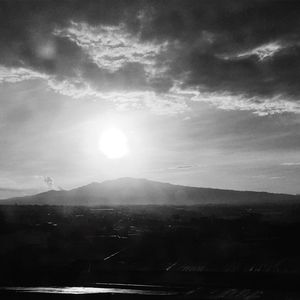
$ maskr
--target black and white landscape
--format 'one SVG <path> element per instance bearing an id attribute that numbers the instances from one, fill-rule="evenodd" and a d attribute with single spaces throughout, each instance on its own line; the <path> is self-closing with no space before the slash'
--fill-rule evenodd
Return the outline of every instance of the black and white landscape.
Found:
<path id="1" fill-rule="evenodd" d="M 0 298 L 36 299 L 79 298 L 125 298 L 156 297 L 203 299 L 300 299 L 300 83 L 300 1 L 293 0 L 0 0 Z"/>

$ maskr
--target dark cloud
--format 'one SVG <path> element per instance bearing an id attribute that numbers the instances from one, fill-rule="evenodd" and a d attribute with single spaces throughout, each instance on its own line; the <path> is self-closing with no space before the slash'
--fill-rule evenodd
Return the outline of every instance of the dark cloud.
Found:
<path id="1" fill-rule="evenodd" d="M 163 1 L 66 1 L 39 1 L 1 0 L 0 5 L 0 63 L 7 67 L 25 67 L 49 76 L 53 76 L 56 81 L 69 80 L 81 80 L 90 87 L 101 92 L 112 89 L 121 90 L 151 90 L 158 93 L 167 93 L 174 86 L 174 82 L 180 82 L 181 89 L 191 88 L 203 92 L 242 96 L 235 99 L 231 109 L 247 109 L 257 111 L 262 114 L 270 112 L 299 111 L 300 88 L 298 82 L 300 71 L 300 1 L 294 1 Z M 230 109 L 230 101 L 219 99 L 216 105 L 222 108 Z M 101 40 L 101 34 L 108 34 L 107 40 Z M 110 36 L 109 30 L 114 31 L 114 35 Z M 275 96 L 277 103 L 271 104 Z"/>
<path id="2" fill-rule="evenodd" d="M 229 91 L 235 93 L 246 93 L 250 95 L 271 96 L 281 93 L 291 96 L 299 96 L 299 87 L 297 80 L 299 76 L 299 53 L 300 21 L 298 17 L 300 10 L 300 3 L 296 1 L 191 1 L 183 2 L 179 1 L 163 1 L 156 4 L 151 17 L 147 17 L 147 24 L 144 28 L 144 38 L 158 38 L 176 42 L 177 51 L 174 61 L 171 65 L 171 71 L 174 77 L 186 72 L 188 73 L 186 84 L 195 86 L 200 85 L 210 90 Z M 263 63 L 253 56 L 246 57 L 238 60 L 229 60 L 221 59 L 219 55 L 224 54 L 241 53 L 275 41 L 281 41 L 287 48 Z"/>
<path id="3" fill-rule="evenodd" d="M 153 38 L 167 39 L 172 42 L 176 41 L 177 50 L 171 68 L 172 76 L 179 77 L 184 71 L 188 74 L 185 84 L 195 86 L 200 85 L 212 91 L 227 91 L 235 93 L 245 93 L 249 95 L 272 96 L 279 94 L 295 97 L 299 96 L 299 86 L 297 82 L 299 75 L 299 27 L 299 21 L 300 3 L 295 1 L 209 1 L 188 2 L 184 4 L 177 2 L 164 1 L 162 5 L 167 9 L 157 7 L 145 30 L 144 38 Z M 269 60 L 260 61 L 254 56 L 246 56 L 237 60 L 222 59 L 220 55 L 245 52 L 274 41 L 280 41 L 285 50 L 273 55 Z"/>
<path id="4" fill-rule="evenodd" d="M 180 165 L 175 167 L 178 169 L 190 169 L 196 166 L 193 165 Z"/>

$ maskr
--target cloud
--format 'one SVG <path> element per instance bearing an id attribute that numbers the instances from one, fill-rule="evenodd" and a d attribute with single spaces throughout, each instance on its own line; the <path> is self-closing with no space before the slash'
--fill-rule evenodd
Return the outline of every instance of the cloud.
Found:
<path id="1" fill-rule="evenodd" d="M 203 165 L 197 164 L 188 165 L 190 164 L 184 164 L 182 165 L 177 165 L 170 167 L 164 169 L 164 171 L 188 171 L 188 170 L 200 168 Z"/>
<path id="2" fill-rule="evenodd" d="M 284 163 L 280 164 L 283 166 L 300 166 L 300 162 L 286 162 Z"/>
<path id="3" fill-rule="evenodd" d="M 106 91 L 101 91 L 93 88 L 91 84 L 81 78 L 66 79 L 60 80 L 53 76 L 40 73 L 24 68 L 9 68 L 0 66 L 0 82 L 5 82 L 14 83 L 26 80 L 41 79 L 46 81 L 50 90 L 75 99 L 91 97 L 94 100 L 101 100 L 115 105 L 117 110 L 121 110 L 142 109 L 148 108 L 153 113 L 162 115 L 182 113 L 189 110 L 185 97 L 178 95 L 172 91 L 161 93 L 151 90 L 147 90 L 143 91 L 139 90 L 133 91 L 114 91 L 110 90 Z"/>
<path id="4" fill-rule="evenodd" d="M 259 60 L 263 60 L 271 57 L 283 49 L 285 47 L 278 42 L 273 42 L 271 43 L 265 44 L 254 49 L 237 55 L 239 57 L 247 57 L 253 55 L 254 55 L 258 56 Z"/>
<path id="5" fill-rule="evenodd" d="M 121 111 L 132 110 L 137 110 L 147 108 L 152 112 L 160 115 L 184 113 L 189 111 L 189 105 L 191 101 L 200 102 L 206 102 L 224 110 L 232 110 L 251 111 L 260 116 L 270 115 L 287 112 L 288 113 L 300 113 L 300 101 L 299 103 L 280 95 L 272 97 L 250 97 L 246 95 L 232 94 L 228 92 L 213 92 L 201 91 L 201 87 L 195 88 L 181 88 L 177 81 L 170 90 L 164 93 L 158 93 L 154 91 L 113 91 L 101 92 L 94 89 L 85 82 L 77 81 L 73 82 L 65 81 L 61 82 L 53 80 L 49 80 L 49 86 L 56 92 L 75 98 L 92 97 L 96 100 L 102 100 L 110 103 L 114 103 L 117 109 Z"/>
<path id="6" fill-rule="evenodd" d="M 50 89 L 58 93 L 75 99 L 84 98 L 91 98 L 94 100 L 100 100 L 115 104 L 116 109 L 121 111 L 132 110 L 147 109 L 156 114 L 162 115 L 183 113 L 189 111 L 189 105 L 191 101 L 212 103 L 211 104 L 223 110 L 232 110 L 251 111 L 260 116 L 270 115 L 284 112 L 295 113 L 300 113 L 300 102 L 297 102 L 287 96 L 279 95 L 268 97 L 251 96 L 240 94 L 233 94 L 227 91 L 221 92 L 201 91 L 201 87 L 197 86 L 193 87 L 185 87 L 184 82 L 175 81 L 170 89 L 165 92 L 159 92 L 154 90 L 116 91 L 111 90 L 105 91 L 98 90 L 92 86 L 92 84 L 80 77 L 60 80 L 53 76 L 41 73 L 25 68 L 9 68 L 4 66 L 0 66 L 0 82 L 14 83 L 26 80 L 42 79 L 46 81 Z"/>
<path id="7" fill-rule="evenodd" d="M 262 45 L 253 49 L 238 53 L 230 55 L 219 55 L 217 56 L 226 60 L 242 59 L 247 58 L 253 56 L 257 56 L 260 61 L 273 57 L 274 55 L 289 46 L 283 44 L 278 41 L 274 42 Z"/>
<path id="8" fill-rule="evenodd" d="M 154 113 L 163 114 L 174 114 L 189 110 L 192 101 L 212 103 L 217 108 L 229 110 L 249 110 L 261 116 L 286 112 L 299 114 L 300 90 L 298 79 L 300 75 L 300 21 L 298 17 L 300 12 L 300 3 L 281 1 L 221 1 L 191 1 L 187 3 L 173 0 L 167 1 L 86 1 L 60 1 L 55 6 L 49 1 L 34 1 L 23 3 L 14 0 L 4 1 L 0 2 L 3 8 L 0 12 L 0 65 L 0 82 L 16 83 L 23 80 L 36 79 L 46 80 L 50 89 L 69 97 L 76 98 L 93 97 L 114 103 L 118 109 L 129 109 L 146 108 Z M 177 81 L 181 82 L 180 90 L 176 87 Z"/>
<path id="9" fill-rule="evenodd" d="M 48 75 L 26 68 L 19 67 L 15 68 L 9 68 L 4 66 L 0 66 L 0 83 L 15 83 L 20 82 L 25 80 L 40 79 L 46 79 Z"/>
<path id="10" fill-rule="evenodd" d="M 48 187 L 50 189 L 54 189 L 55 187 L 54 181 L 52 177 L 48 176 L 43 176 L 43 179 L 45 183 Z"/>
<path id="11" fill-rule="evenodd" d="M 96 27 L 91 26 L 85 23 L 77 23 L 71 20 L 71 25 L 67 28 L 54 30 L 54 35 L 67 38 L 71 41 L 75 43 L 86 52 L 91 59 L 99 68 L 107 70 L 111 72 L 116 72 L 127 64 L 132 63 L 137 63 L 142 64 L 149 73 L 153 73 L 154 67 L 157 57 L 166 46 L 165 44 L 157 44 L 150 42 L 142 42 L 138 35 L 133 35 L 128 32 L 124 24 L 121 24 L 117 26 L 108 26 L 100 25 Z"/>
<path id="12" fill-rule="evenodd" d="M 172 92 L 160 93 L 153 91 L 113 91 L 106 91 L 102 92 L 94 89 L 86 82 L 78 81 L 73 82 L 67 81 L 60 82 L 53 80 L 49 80 L 49 87 L 58 93 L 69 96 L 74 98 L 91 97 L 95 100 L 101 100 L 115 105 L 116 109 L 120 111 L 149 109 L 153 113 L 161 115 L 169 115 L 183 113 L 189 110 L 189 108 L 185 98 Z"/>
<path id="13" fill-rule="evenodd" d="M 260 116 L 264 116 L 277 114 L 282 113 L 300 113 L 300 103 L 285 98 L 280 95 L 268 98 L 264 97 L 250 97 L 246 95 L 232 95 L 226 92 L 222 93 L 207 93 L 197 98 L 194 98 L 194 100 L 208 102 L 223 110 L 230 110 L 251 111 L 256 114 Z"/>
<path id="14" fill-rule="evenodd" d="M 175 167 L 177 168 L 175 169 L 190 169 L 196 166 L 192 165 L 179 165 Z"/>
<path id="15" fill-rule="evenodd" d="M 89 97 L 98 97 L 98 93 L 88 84 L 78 79 L 68 80 L 58 80 L 54 78 L 49 78 L 47 82 L 50 89 L 54 91 L 63 95 L 71 97 L 76 99 L 80 98 Z"/>
<path id="16" fill-rule="evenodd" d="M 57 188 L 56 186 L 53 178 L 49 176 L 40 175 L 36 175 L 35 178 L 41 180 L 45 183 L 48 188 L 52 190 Z"/>
<path id="17" fill-rule="evenodd" d="M 177 165 L 164 168 L 154 169 L 149 170 L 149 172 L 167 172 L 172 171 L 170 172 L 183 171 L 187 171 L 195 169 L 198 169 L 204 165 L 200 164 L 194 164 L 190 165 L 188 164 L 185 164 L 181 165 Z"/>
<path id="18" fill-rule="evenodd" d="M 257 175 L 249 176 L 254 179 L 260 179 L 275 180 L 283 179 L 286 177 L 282 176 L 271 176 L 264 174 L 260 174 L 258 175 Z"/>
<path id="19" fill-rule="evenodd" d="M 185 89 L 180 87 L 180 83 L 176 83 L 172 89 L 175 94 L 180 95 L 187 101 L 206 102 L 211 104 L 221 109 L 226 110 L 232 110 L 251 111 L 260 116 L 270 115 L 280 113 L 286 112 L 295 113 L 300 113 L 300 104 L 294 101 L 284 97 L 280 95 L 270 98 L 266 97 L 255 97 L 257 96 L 249 97 L 248 95 L 238 94 L 232 94 L 228 92 L 219 92 L 201 91 L 201 87 L 195 88 Z"/>

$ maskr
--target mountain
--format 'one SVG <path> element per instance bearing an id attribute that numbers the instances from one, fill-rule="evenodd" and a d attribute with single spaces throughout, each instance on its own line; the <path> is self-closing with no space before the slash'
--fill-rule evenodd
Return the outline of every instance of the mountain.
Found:
<path id="1" fill-rule="evenodd" d="M 261 192 L 225 190 L 219 189 L 191 187 L 158 182 L 143 179 L 125 178 L 121 178 L 115 180 L 107 181 L 100 183 L 96 182 L 77 188 L 67 191 L 66 190 L 58 191 L 53 190 L 31 196 L 12 198 L 0 201 L 0 204 L 39 205 L 97 206 L 106 205 L 190 205 L 213 204 L 277 204 L 289 202 L 300 202 L 300 196 L 284 194 L 277 194 Z"/>

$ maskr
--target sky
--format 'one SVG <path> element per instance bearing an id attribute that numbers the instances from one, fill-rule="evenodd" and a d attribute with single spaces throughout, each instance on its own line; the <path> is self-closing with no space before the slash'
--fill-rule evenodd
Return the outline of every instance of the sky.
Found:
<path id="1" fill-rule="evenodd" d="M 300 194 L 300 18 L 300 1 L 213 1 L 163 1 L 121 1 L 109 0 L 61 1 L 0 0 L 0 198 L 27 195 L 51 189 L 69 189 L 93 182 L 123 177 L 135 177 L 193 186 Z M 125 135 L 129 149 L 129 153 L 119 159 L 110 159 L 99 150 L 100 135 L 110 128 L 117 128 Z"/>

